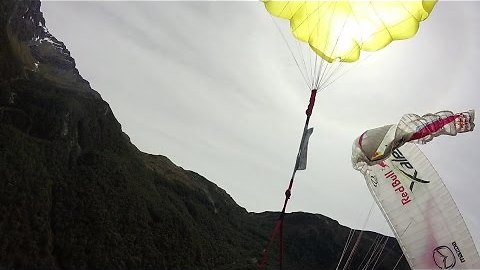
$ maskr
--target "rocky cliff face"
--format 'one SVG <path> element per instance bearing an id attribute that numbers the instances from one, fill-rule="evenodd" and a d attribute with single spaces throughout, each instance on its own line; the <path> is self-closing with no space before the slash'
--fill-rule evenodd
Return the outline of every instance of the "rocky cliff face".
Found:
<path id="1" fill-rule="evenodd" d="M 196 173 L 182 169 L 165 157 L 142 153 L 132 145 L 107 104 L 80 75 L 66 47 L 47 31 L 38 0 L 2 0 L 0 4 L 0 269 L 255 269 L 278 213 L 249 213 L 241 207 L 222 189 Z M 327 217 L 304 213 L 294 213 L 286 216 L 285 235 L 285 269 L 335 269 L 350 230 Z M 401 255 L 395 239 L 385 238 L 385 248 L 377 264 L 377 269 L 392 269 Z M 358 249 L 349 264 L 356 270 L 374 250 L 368 250 L 380 236 L 374 233 L 365 233 Z M 270 264 L 272 269 L 277 266 L 274 249 Z M 396 269 L 408 268 L 405 260 L 401 260 Z"/>

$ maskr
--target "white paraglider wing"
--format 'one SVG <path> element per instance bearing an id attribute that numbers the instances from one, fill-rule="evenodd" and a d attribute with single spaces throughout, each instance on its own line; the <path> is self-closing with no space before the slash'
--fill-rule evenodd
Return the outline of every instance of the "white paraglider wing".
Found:
<path id="1" fill-rule="evenodd" d="M 432 165 L 416 145 L 408 142 L 425 143 L 442 134 L 452 135 L 473 130 L 474 111 L 456 114 L 446 111 L 435 114 L 427 114 L 422 117 L 413 114 L 405 115 L 398 124 L 385 126 L 367 131 L 354 141 L 352 156 L 353 167 L 364 174 L 369 189 L 393 231 L 401 247 L 408 262 L 413 269 L 480 269 L 480 258 L 468 229 L 453 199 Z"/>

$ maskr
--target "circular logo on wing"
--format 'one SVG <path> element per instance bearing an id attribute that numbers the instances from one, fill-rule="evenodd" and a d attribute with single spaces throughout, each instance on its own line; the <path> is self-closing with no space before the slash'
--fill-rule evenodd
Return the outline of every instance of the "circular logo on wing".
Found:
<path id="1" fill-rule="evenodd" d="M 433 258 L 436 265 L 441 269 L 450 269 L 454 267 L 456 263 L 455 255 L 454 254 L 451 249 L 447 246 L 438 246 L 440 247 L 436 247 L 433 251 Z"/>

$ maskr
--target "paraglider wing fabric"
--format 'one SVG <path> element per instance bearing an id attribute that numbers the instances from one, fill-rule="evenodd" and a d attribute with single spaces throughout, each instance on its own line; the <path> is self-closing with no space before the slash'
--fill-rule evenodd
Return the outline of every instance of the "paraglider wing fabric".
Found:
<path id="1" fill-rule="evenodd" d="M 389 125 L 365 131 L 360 137 L 356 139 L 353 148 L 353 152 L 352 161 L 357 167 L 363 164 L 374 165 L 378 160 L 382 160 L 389 156 L 394 148 L 398 148 L 406 142 L 412 142 L 424 144 L 430 141 L 435 137 L 442 135 L 449 135 L 453 136 L 459 133 L 468 132 L 474 130 L 474 110 L 460 113 L 454 113 L 450 111 L 443 111 L 432 114 L 426 114 L 422 116 L 414 114 L 405 114 L 396 125 Z"/>
<path id="2" fill-rule="evenodd" d="M 386 126 L 390 130 L 392 126 L 396 127 L 395 142 L 389 142 L 394 146 L 387 153 L 385 159 L 374 162 L 367 158 L 367 154 L 362 151 L 362 147 L 369 148 L 366 144 L 373 143 L 374 136 L 370 136 L 368 140 L 362 140 L 361 146 L 357 138 L 354 143 L 352 159 L 354 168 L 361 171 L 364 175 L 369 189 L 393 231 L 410 265 L 414 269 L 480 269 L 480 258 L 468 229 L 453 199 L 432 165 L 416 145 L 412 143 L 404 143 L 419 132 L 424 135 L 419 142 L 429 142 L 433 137 L 443 134 L 455 135 L 459 132 L 471 131 L 473 127 L 473 110 L 465 113 L 455 114 L 448 112 L 442 112 L 435 114 L 429 114 L 424 117 L 409 115 L 405 116 L 397 125 Z M 436 126 L 429 129 L 431 134 L 425 135 L 422 129 L 430 125 Z M 413 132 L 411 128 L 413 122 L 417 123 L 421 122 Z M 442 128 L 434 123 L 444 122 Z M 381 142 L 384 138 L 375 138 Z M 459 183 L 463 179 L 456 179 Z M 377 131 L 373 134 L 381 134 Z"/>
<path id="3" fill-rule="evenodd" d="M 289 20 L 292 33 L 298 40 L 308 43 L 312 50 L 325 60 L 331 63 L 336 60 L 344 62 L 353 62 L 359 59 L 360 50 L 369 51 L 375 51 L 383 48 L 394 40 L 407 39 L 415 35 L 418 30 L 420 22 L 427 18 L 435 5 L 436 1 L 304 1 L 267 1 L 263 1 L 267 10 L 271 15 Z"/>

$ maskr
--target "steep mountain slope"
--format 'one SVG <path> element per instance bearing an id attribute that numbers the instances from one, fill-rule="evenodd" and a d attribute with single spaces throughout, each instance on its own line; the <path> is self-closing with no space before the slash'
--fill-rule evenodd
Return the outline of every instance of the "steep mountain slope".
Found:
<path id="1" fill-rule="evenodd" d="M 182 169 L 163 156 L 155 156 L 140 152 L 122 131 L 109 106 L 79 74 L 74 61 L 65 46 L 47 31 L 38 0 L 5 0 L 0 2 L 0 269 L 255 269 L 278 213 L 249 213 L 241 207 L 223 190 L 196 173 Z M 350 230 L 327 217 L 304 213 L 293 213 L 286 216 L 285 239 L 285 269 L 334 269 L 337 263 Z M 383 238 L 388 240 L 377 269 L 391 269 L 401 255 L 395 239 Z M 351 263 L 354 268 L 360 265 L 378 234 L 366 233 Z M 396 269 L 409 269 L 403 259 Z M 271 268 L 276 267 L 275 252 L 272 252 Z"/>

